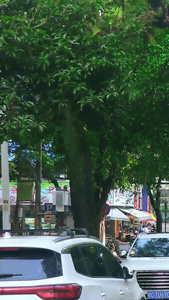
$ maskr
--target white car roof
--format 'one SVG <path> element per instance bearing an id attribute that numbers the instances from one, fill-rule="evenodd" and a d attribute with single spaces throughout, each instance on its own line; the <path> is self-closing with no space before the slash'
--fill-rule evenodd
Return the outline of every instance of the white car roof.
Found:
<path id="1" fill-rule="evenodd" d="M 7 236 L 0 237 L 0 248 L 3 247 L 25 247 L 38 248 L 42 248 L 54 250 L 60 253 L 64 247 L 75 245 L 81 243 L 97 243 L 101 244 L 98 239 L 93 238 L 95 237 L 78 236 L 78 235 L 73 237 L 67 236 L 37 235 L 16 236 L 12 236 L 8 234 L 7 235 Z"/>

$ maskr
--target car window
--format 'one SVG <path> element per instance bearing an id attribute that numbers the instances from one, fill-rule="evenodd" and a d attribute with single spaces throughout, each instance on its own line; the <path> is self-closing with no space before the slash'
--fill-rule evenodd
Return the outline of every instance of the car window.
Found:
<path id="1" fill-rule="evenodd" d="M 122 269 L 116 258 L 114 258 L 110 251 L 106 248 L 102 246 L 97 244 L 98 245 L 79 245 L 81 246 L 72 247 L 70 251 L 76 271 L 81 274 L 92 277 L 112 277 L 121 278 L 122 276 Z"/>
<path id="2" fill-rule="evenodd" d="M 70 252 L 74 265 L 75 268 L 77 272 L 83 275 L 84 275 L 88 276 L 88 272 L 82 255 L 81 254 L 79 250 L 79 247 L 75 246 L 73 247 L 71 247 Z"/>
<path id="3" fill-rule="evenodd" d="M 106 270 L 108 276 L 113 277 L 119 278 L 123 278 L 123 275 L 122 268 L 119 262 L 118 261 L 107 248 L 100 246 L 98 248 L 100 257 L 102 257 L 104 266 Z"/>
<path id="4" fill-rule="evenodd" d="M 47 249 L 31 248 L 0 248 L 0 280 L 5 281 L 14 281 L 33 280 L 50 278 L 62 275 L 61 260 L 60 254 L 59 254 Z"/>
<path id="5" fill-rule="evenodd" d="M 98 254 L 97 249 L 95 246 L 83 246 L 85 247 L 80 247 L 80 251 L 82 255 L 84 262 L 85 266 L 87 270 L 88 275 L 92 277 L 102 277 L 107 276 L 106 269 L 105 271 L 105 266 L 104 266 L 102 257 Z"/>
<path id="6" fill-rule="evenodd" d="M 133 251 L 132 252 L 130 250 L 129 256 L 131 252 L 131 254 L 134 257 L 169 257 L 169 239 L 167 238 L 149 238 L 145 239 L 137 239 L 133 246 L 131 250 L 135 250 Z"/>

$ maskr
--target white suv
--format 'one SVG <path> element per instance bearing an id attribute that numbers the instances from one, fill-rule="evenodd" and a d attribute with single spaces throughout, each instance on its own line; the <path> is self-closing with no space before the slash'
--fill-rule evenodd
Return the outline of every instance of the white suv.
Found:
<path id="1" fill-rule="evenodd" d="M 136 271 L 137 280 L 140 286 L 144 290 L 146 299 L 169 299 L 169 233 L 161 233 L 151 234 L 141 233 L 136 239 L 130 249 L 125 260 L 122 262 L 122 266 L 126 266 L 132 274 L 132 271 Z"/>
<path id="2" fill-rule="evenodd" d="M 38 300 L 42 299 L 47 300 L 54 299 L 65 300 L 69 299 L 74 300 L 78 299 L 83 300 L 145 300 L 143 292 L 138 285 L 135 277 L 129 275 L 127 268 L 123 269 L 117 260 L 106 247 L 101 244 L 98 239 L 89 236 L 85 230 L 80 230 L 77 235 L 77 229 L 67 229 L 59 229 L 56 233 L 44 234 L 40 236 L 32 235 L 20 236 L 13 236 L 8 232 L 2 237 L 0 237 L 0 300 Z"/>

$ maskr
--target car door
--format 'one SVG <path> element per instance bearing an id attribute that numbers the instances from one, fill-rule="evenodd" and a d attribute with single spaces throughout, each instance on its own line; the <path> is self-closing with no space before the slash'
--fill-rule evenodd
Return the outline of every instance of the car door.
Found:
<path id="1" fill-rule="evenodd" d="M 124 281 L 122 268 L 119 262 L 107 248 L 101 245 L 96 246 L 96 247 L 100 262 L 105 271 L 105 276 L 103 277 L 97 278 L 98 282 L 102 283 L 103 285 L 102 289 L 104 289 L 105 294 L 105 298 L 102 299 L 104 300 L 123 299 L 127 300 L 140 299 L 140 295 L 141 293 L 140 289 L 137 284 L 133 279 L 125 280 Z"/>
<path id="2" fill-rule="evenodd" d="M 133 300 L 132 285 L 136 285 L 131 281 L 125 281 L 123 277 L 122 268 L 117 260 L 108 249 L 100 244 L 93 244 L 89 245 L 80 245 L 79 250 L 84 262 L 83 268 L 87 271 L 85 271 L 88 277 L 92 278 L 92 284 L 96 286 L 99 291 L 102 300 Z"/>

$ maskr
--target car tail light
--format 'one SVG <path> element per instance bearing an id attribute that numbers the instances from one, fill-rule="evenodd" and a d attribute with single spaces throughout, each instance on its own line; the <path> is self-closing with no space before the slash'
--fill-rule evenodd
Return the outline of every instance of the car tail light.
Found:
<path id="1" fill-rule="evenodd" d="M 28 287 L 4 287 L 0 288 L 0 295 L 13 295 L 32 294 L 36 294 L 40 299 L 47 300 L 53 299 L 53 300 L 57 299 L 61 299 L 68 300 L 66 299 L 75 300 L 80 298 L 82 288 L 80 285 L 74 284 L 67 284 L 65 285 L 38 286 Z"/>
<path id="2" fill-rule="evenodd" d="M 0 248 L 0 251 L 16 251 L 20 249 L 17 247 L 2 247 L 4 248 Z"/>

